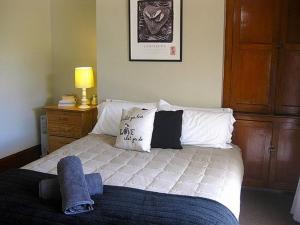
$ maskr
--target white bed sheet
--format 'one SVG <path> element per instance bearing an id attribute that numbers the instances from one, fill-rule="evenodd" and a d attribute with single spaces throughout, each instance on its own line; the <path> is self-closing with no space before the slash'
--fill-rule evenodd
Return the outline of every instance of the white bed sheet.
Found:
<path id="1" fill-rule="evenodd" d="M 58 150 L 46 156 L 23 167 L 25 169 L 54 174 L 57 174 L 56 165 L 61 158 L 71 155 L 76 155 L 81 159 L 85 173 L 99 172 L 103 178 L 104 184 L 109 185 L 123 186 L 156 192 L 208 198 L 220 202 L 232 211 L 235 216 L 239 219 L 240 207 L 240 196 L 243 173 L 244 169 L 240 150 L 236 145 L 231 149 L 220 149 L 206 148 L 194 146 L 184 146 L 184 150 L 160 149 L 152 149 L 150 153 L 125 150 L 114 148 L 115 137 L 91 134 L 87 136 L 61 148 Z"/>

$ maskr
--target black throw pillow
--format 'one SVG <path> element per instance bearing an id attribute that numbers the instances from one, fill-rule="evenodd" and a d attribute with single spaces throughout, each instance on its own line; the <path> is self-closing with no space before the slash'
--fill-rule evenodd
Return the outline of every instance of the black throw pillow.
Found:
<path id="1" fill-rule="evenodd" d="M 151 148 L 160 148 L 167 149 L 165 148 L 176 149 L 182 149 L 180 138 L 181 138 L 182 128 L 182 120 L 183 110 L 179 110 L 177 111 L 162 111 L 156 112 L 155 116 L 153 133 L 152 135 Z"/>

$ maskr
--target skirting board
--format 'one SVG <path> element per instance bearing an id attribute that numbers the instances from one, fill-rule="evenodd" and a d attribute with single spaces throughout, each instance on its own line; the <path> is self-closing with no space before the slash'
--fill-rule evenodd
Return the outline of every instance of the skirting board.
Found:
<path id="1" fill-rule="evenodd" d="M 0 159 L 0 172 L 2 172 L 9 169 L 18 168 L 23 166 L 31 162 L 40 158 L 41 154 L 41 147 L 42 146 L 38 145 L 36 146 L 35 146 L 17 153 L 4 158 Z"/>

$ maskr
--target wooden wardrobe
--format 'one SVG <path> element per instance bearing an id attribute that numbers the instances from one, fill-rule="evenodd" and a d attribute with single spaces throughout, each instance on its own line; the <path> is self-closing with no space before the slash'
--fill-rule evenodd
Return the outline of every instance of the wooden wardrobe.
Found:
<path id="1" fill-rule="evenodd" d="M 289 190 L 295 190 L 300 174 L 300 0 L 226 0 L 226 14 L 225 67 L 223 97 L 223 106 L 233 108 L 237 120 L 233 137 L 233 142 L 241 147 L 245 167 L 244 186 Z"/>

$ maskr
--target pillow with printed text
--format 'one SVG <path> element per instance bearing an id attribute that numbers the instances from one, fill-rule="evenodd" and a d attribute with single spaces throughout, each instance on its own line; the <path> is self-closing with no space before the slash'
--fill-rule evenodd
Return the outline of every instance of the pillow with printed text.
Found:
<path id="1" fill-rule="evenodd" d="M 152 135 L 156 108 L 147 110 L 144 110 L 140 108 L 133 108 L 129 110 L 122 109 L 122 115 L 121 120 L 119 128 L 119 132 L 117 137 L 115 146 L 122 149 L 142 151 L 150 152 Z"/>

